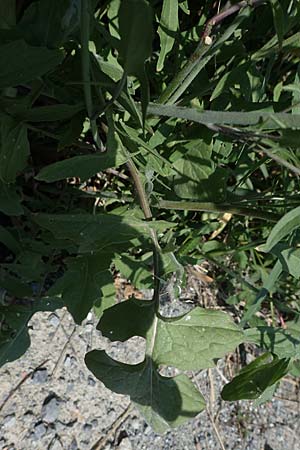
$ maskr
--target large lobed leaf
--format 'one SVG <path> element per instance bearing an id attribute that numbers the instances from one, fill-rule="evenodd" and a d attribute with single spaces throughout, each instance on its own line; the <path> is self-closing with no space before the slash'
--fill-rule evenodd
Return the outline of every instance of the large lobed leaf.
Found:
<path id="1" fill-rule="evenodd" d="M 227 352 L 232 350 L 243 341 L 243 333 L 231 320 L 229 316 L 219 311 L 205 310 L 199 307 L 182 316 L 174 318 L 167 318 L 155 313 L 155 307 L 153 302 L 131 299 L 106 310 L 97 326 L 103 335 L 114 341 L 124 341 L 138 334 L 146 339 L 146 356 L 144 361 L 140 364 L 132 366 L 118 362 L 107 356 L 105 352 L 95 350 L 87 354 L 86 363 L 89 369 L 109 388 L 119 393 L 130 395 L 146 419 L 157 432 L 163 432 L 168 427 L 173 427 L 198 414 L 205 406 L 204 400 L 191 381 L 184 375 L 172 378 L 164 378 L 158 372 L 159 365 L 169 365 L 185 370 L 197 370 L 213 366 L 214 360 L 223 356 Z"/>

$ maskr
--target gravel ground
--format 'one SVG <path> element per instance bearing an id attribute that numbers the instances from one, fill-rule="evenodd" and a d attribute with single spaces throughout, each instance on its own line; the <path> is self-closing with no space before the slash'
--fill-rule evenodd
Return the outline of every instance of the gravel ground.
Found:
<path id="1" fill-rule="evenodd" d="M 223 449 L 238 450 L 300 450 L 300 412 L 297 382 L 291 379 L 283 383 L 274 400 L 255 409 L 250 402 L 223 403 L 218 395 L 225 382 L 222 366 L 195 375 L 195 379 L 211 408 L 212 414 L 204 412 L 187 424 L 162 436 L 154 433 L 135 409 L 131 407 L 128 398 L 112 393 L 93 377 L 84 364 L 84 355 L 88 349 L 100 347 L 109 350 L 110 354 L 128 362 L 139 362 L 143 357 L 143 340 L 135 337 L 125 344 L 111 344 L 95 330 L 95 319 L 90 315 L 83 325 L 75 327 L 69 314 L 63 310 L 56 313 L 37 313 L 30 322 L 32 345 L 23 358 L 2 368 L 0 374 L 0 415 L 0 448 L 4 450 L 78 450 L 112 450 L 194 450 Z M 10 398 L 2 405 L 10 392 Z M 41 367 L 34 371 L 42 363 Z"/>

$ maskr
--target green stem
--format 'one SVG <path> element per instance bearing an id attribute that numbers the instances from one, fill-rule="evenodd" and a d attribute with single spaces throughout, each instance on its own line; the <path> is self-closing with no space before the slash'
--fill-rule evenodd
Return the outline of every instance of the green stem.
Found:
<path id="1" fill-rule="evenodd" d="M 130 157 L 126 163 L 131 175 L 139 198 L 140 204 L 144 214 L 146 220 L 151 221 L 153 218 L 147 195 L 142 182 L 137 168 Z M 154 293 L 153 298 L 156 307 L 156 311 L 158 312 L 159 306 L 160 279 L 160 255 L 161 249 L 157 237 L 156 230 L 150 228 L 150 233 L 153 244 L 153 253 L 154 275 Z"/>
<path id="2" fill-rule="evenodd" d="M 229 204 L 224 203 L 220 204 L 211 202 L 200 202 L 180 201 L 176 201 L 160 200 L 157 204 L 153 206 L 163 209 L 185 210 L 192 211 L 214 212 L 219 213 L 229 213 L 243 216 L 256 218 L 264 220 L 273 222 L 277 222 L 281 217 L 273 213 L 253 209 L 245 207 L 236 207 Z"/>

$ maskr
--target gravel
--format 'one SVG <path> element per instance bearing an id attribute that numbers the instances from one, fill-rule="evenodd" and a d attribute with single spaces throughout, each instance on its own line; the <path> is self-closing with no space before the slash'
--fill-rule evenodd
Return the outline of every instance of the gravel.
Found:
<path id="1" fill-rule="evenodd" d="M 208 450 L 221 448 L 216 432 L 216 427 L 225 449 L 236 450 L 300 450 L 300 414 L 297 383 L 293 380 L 283 383 L 275 399 L 257 408 L 250 402 L 223 403 L 219 394 L 224 384 L 224 361 L 215 369 L 197 374 L 194 379 L 213 410 L 214 427 L 208 413 L 204 412 L 184 426 L 161 435 L 154 433 L 134 407 L 122 418 L 129 405 L 129 398 L 112 393 L 93 377 L 84 364 L 84 354 L 92 348 L 103 348 L 118 359 L 132 363 L 141 361 L 145 344 L 139 337 L 122 344 L 110 343 L 96 330 L 96 319 L 89 316 L 87 323 L 75 328 L 70 314 L 63 310 L 55 313 L 37 313 L 30 321 L 31 347 L 21 359 L 2 367 L 0 374 L 0 405 L 23 377 L 44 361 L 49 360 L 21 384 L 5 404 L 0 414 L 0 449 L 7 450 L 169 450 Z M 164 305 L 165 312 L 170 312 L 169 305 Z M 182 311 L 171 307 L 172 313 Z"/>

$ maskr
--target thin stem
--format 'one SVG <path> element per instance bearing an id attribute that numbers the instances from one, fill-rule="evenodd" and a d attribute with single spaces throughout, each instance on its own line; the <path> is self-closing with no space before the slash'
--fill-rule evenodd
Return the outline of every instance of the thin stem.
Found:
<path id="1" fill-rule="evenodd" d="M 210 202 L 201 202 L 179 201 L 160 200 L 155 206 L 161 209 L 169 209 L 180 210 L 197 211 L 210 212 L 225 213 L 229 213 L 238 215 L 242 216 L 251 217 L 273 222 L 277 222 L 280 218 L 280 216 L 270 212 L 261 211 L 245 207 L 237 207 L 230 204 L 225 203 L 221 204 Z"/>
<path id="2" fill-rule="evenodd" d="M 223 21 L 230 16 L 234 14 L 242 9 L 248 6 L 255 7 L 259 6 L 261 4 L 266 2 L 266 0 L 243 0 L 237 3 L 238 4 L 233 5 L 217 14 L 210 19 L 209 20 L 206 25 L 202 36 L 202 40 L 204 40 L 204 42 L 207 37 L 209 37 L 214 26 L 215 26 Z"/>
<path id="3" fill-rule="evenodd" d="M 294 173 L 298 176 L 300 176 L 300 168 L 299 168 L 277 155 L 269 149 L 267 149 L 263 146 L 262 145 L 258 145 L 260 149 L 260 150 L 255 149 L 253 150 L 257 152 L 259 151 L 265 153 L 266 156 L 276 162 L 280 165 L 285 167 Z"/>
<path id="4" fill-rule="evenodd" d="M 139 198 L 140 204 L 144 214 L 146 220 L 151 221 L 153 218 L 152 213 L 146 193 L 137 168 L 130 157 L 126 163 L 131 175 Z M 153 299 L 155 303 L 156 307 L 156 311 L 158 311 L 159 307 L 160 278 L 160 253 L 161 251 L 156 232 L 157 231 L 150 227 L 150 234 L 153 244 L 153 254 L 154 276 L 154 290 Z"/>

